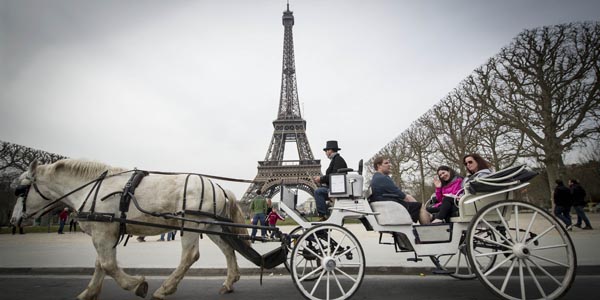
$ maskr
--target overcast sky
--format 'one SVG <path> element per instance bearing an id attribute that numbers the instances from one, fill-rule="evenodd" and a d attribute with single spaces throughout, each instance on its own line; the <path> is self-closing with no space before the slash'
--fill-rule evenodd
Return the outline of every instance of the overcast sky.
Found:
<path id="1" fill-rule="evenodd" d="M 283 40 L 282 13 L 286 5 L 285 0 L 159 1 L 0 0 L 0 139 L 72 157 L 89 159 L 123 167 L 155 170 L 195 172 L 247 179 L 253 179 L 257 172 L 257 161 L 264 159 L 273 132 L 272 121 L 276 118 L 280 93 Z M 476 68 L 508 44 L 523 29 L 569 22 L 600 20 L 600 1 L 516 0 L 411 1 L 303 0 L 290 3 L 296 21 L 293 28 L 298 89 L 303 116 L 307 123 L 307 135 L 315 157 L 322 160 L 323 171 L 329 163 L 322 151 L 326 140 L 338 139 L 342 155 L 353 168 L 360 158 L 368 159 L 443 97 Z M 241 198 L 248 184 L 223 183 Z M 286 158 L 297 156 L 292 145 L 287 145 Z"/>

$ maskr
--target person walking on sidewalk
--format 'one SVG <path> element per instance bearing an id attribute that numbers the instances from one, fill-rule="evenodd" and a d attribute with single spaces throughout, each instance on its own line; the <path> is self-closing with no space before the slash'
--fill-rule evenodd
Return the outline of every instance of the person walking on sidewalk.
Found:
<path id="1" fill-rule="evenodd" d="M 261 195 L 262 193 L 260 189 L 256 192 L 257 196 L 253 200 L 250 207 L 251 210 L 254 214 L 253 218 L 251 222 L 252 225 L 256 225 L 260 222 L 260 226 L 267 226 L 266 222 L 267 202 L 265 198 Z M 253 227 L 251 234 L 252 242 L 254 242 L 254 238 L 256 237 L 257 229 Z M 266 238 L 266 229 L 261 229 L 261 234 L 262 238 Z"/>
<path id="2" fill-rule="evenodd" d="M 555 182 L 557 185 L 554 190 L 554 195 L 553 195 L 555 207 L 554 209 L 554 213 L 559 219 L 565 223 L 567 230 L 572 230 L 572 223 L 570 213 L 572 203 L 571 196 L 571 191 L 566 187 L 561 179 L 557 179 Z"/>
<path id="3" fill-rule="evenodd" d="M 77 232 L 77 219 L 78 213 L 75 211 L 74 211 L 69 214 L 69 220 L 70 218 L 69 225 L 69 232 Z"/>
<path id="4" fill-rule="evenodd" d="M 66 223 L 67 219 L 69 215 L 68 208 L 66 207 L 60 212 L 59 217 L 59 225 L 58 234 L 63 234 L 64 227 Z"/>
<path id="5" fill-rule="evenodd" d="M 570 179 L 569 184 L 570 190 L 573 203 L 572 204 L 574 208 L 577 215 L 577 223 L 573 226 L 577 227 L 582 228 L 582 220 L 585 224 L 587 226 L 582 229 L 591 230 L 592 227 L 588 218 L 586 215 L 584 210 L 586 203 L 585 196 L 586 198 L 586 192 L 576 179 Z"/>

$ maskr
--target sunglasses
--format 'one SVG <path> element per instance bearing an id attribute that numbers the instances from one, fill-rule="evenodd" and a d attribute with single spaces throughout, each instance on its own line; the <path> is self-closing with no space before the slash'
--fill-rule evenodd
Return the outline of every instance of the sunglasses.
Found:
<path id="1" fill-rule="evenodd" d="M 464 163 L 465 167 L 467 165 L 473 164 L 476 162 L 473 160 L 467 160 L 469 161 L 465 161 Z"/>

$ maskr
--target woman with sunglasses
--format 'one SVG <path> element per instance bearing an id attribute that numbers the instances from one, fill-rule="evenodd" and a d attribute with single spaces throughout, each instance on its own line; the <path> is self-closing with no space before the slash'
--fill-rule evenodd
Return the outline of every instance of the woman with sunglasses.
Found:
<path id="1" fill-rule="evenodd" d="M 463 162 L 466 167 L 468 175 L 463 181 L 463 186 L 465 186 L 467 182 L 474 179 L 478 177 L 483 177 L 487 176 L 492 173 L 491 169 L 491 165 L 479 155 L 475 153 L 466 155 L 463 159 Z"/>
<path id="2" fill-rule="evenodd" d="M 439 202 L 433 205 L 428 211 L 433 214 L 433 223 L 442 222 L 442 221 L 449 222 L 452 211 L 457 208 L 454 204 L 455 199 L 462 193 L 462 184 L 463 178 L 457 174 L 455 170 L 447 166 L 442 165 L 436 170 L 437 176 L 434 177 L 434 184 L 436 188 L 436 197 Z"/>

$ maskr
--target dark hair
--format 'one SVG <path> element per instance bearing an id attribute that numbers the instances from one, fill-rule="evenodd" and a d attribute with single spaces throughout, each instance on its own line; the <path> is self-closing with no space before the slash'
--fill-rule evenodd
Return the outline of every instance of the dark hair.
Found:
<path id="1" fill-rule="evenodd" d="M 257 195 L 261 195 L 262 193 L 262 192 L 259 188 L 256 192 Z"/>
<path id="2" fill-rule="evenodd" d="M 379 156 L 374 159 L 373 164 L 374 170 L 377 171 L 377 167 L 380 165 L 382 165 L 385 160 L 389 160 L 389 157 L 385 156 Z"/>
<path id="3" fill-rule="evenodd" d="M 564 185 L 564 182 L 560 179 L 556 179 L 555 182 L 557 185 Z"/>
<path id="4" fill-rule="evenodd" d="M 439 166 L 436 171 L 436 176 L 441 170 L 448 171 L 450 175 L 450 177 L 448 181 L 445 181 L 440 178 L 441 182 L 442 182 L 442 186 L 444 186 L 446 185 L 454 179 L 457 175 L 456 171 L 448 166 L 445 165 Z"/>
<path id="5" fill-rule="evenodd" d="M 575 184 L 579 184 L 579 182 L 575 179 L 572 178 L 568 180 L 572 182 L 571 183 Z"/>
<path id="6" fill-rule="evenodd" d="M 465 155 L 463 158 L 463 163 L 464 163 L 466 158 L 469 157 L 471 157 L 477 162 L 478 168 L 475 172 L 479 171 L 483 169 L 491 169 L 491 166 L 489 162 L 488 162 L 484 159 L 478 154 L 474 153 L 470 153 L 472 154 Z M 467 168 L 467 172 L 469 172 L 468 170 Z"/>

